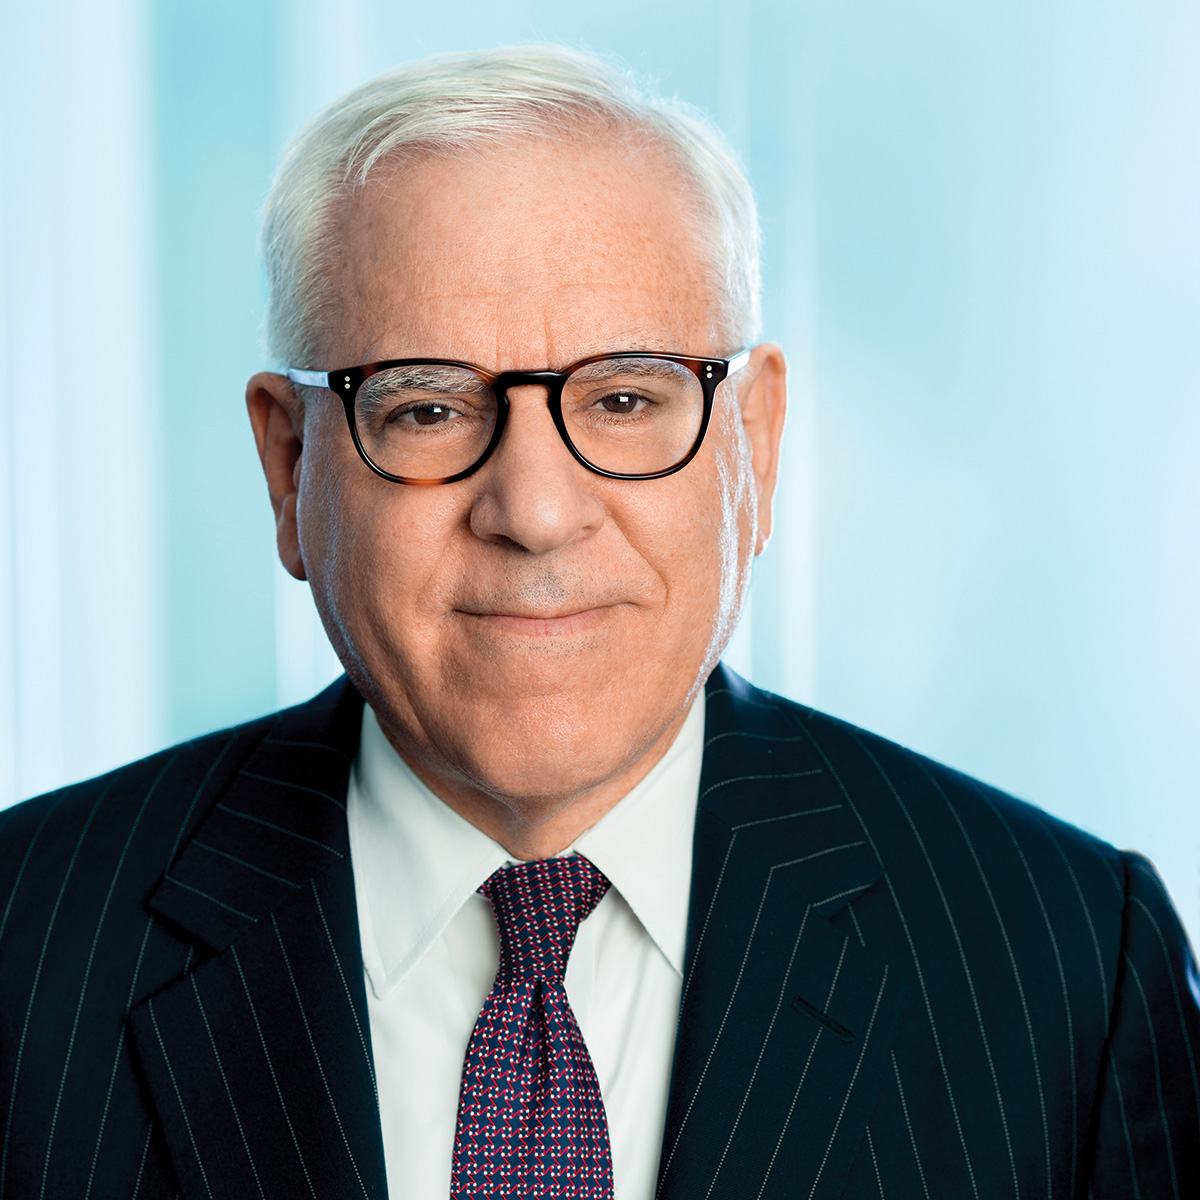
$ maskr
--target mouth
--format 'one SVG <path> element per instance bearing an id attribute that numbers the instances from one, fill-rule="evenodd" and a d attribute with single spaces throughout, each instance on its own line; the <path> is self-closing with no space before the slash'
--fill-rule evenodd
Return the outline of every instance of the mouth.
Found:
<path id="1" fill-rule="evenodd" d="M 458 615 L 486 631 L 535 638 L 561 637 L 593 630 L 611 616 L 619 606 L 615 604 L 605 604 L 600 606 L 562 610 L 555 612 L 537 612 L 529 610 L 499 611 L 482 611 L 457 610 Z"/>

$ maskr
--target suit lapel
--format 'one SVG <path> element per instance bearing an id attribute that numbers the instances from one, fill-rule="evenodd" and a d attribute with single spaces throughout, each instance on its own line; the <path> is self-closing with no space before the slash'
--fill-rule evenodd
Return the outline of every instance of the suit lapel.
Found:
<path id="1" fill-rule="evenodd" d="M 881 879 L 881 866 L 798 723 L 783 705 L 719 667 L 707 689 L 706 746 L 696 826 L 687 964 L 658 1192 L 662 1200 L 689 1197 L 836 1196 L 857 1151 L 899 1015 L 901 995 L 885 964 L 861 948 L 846 906 Z"/>
<path id="2" fill-rule="evenodd" d="M 200 942 L 200 965 L 131 1011 L 134 1040 L 185 1195 L 199 1197 L 386 1196 L 386 1186 L 345 812 L 349 768 L 357 747 L 362 701 L 344 680 L 310 703 L 280 716 L 171 867 L 149 906 Z"/>

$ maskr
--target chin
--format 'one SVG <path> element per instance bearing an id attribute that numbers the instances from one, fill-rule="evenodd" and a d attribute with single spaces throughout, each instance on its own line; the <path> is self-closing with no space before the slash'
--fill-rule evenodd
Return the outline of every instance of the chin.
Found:
<path id="1" fill-rule="evenodd" d="M 588 764 L 564 770 L 562 763 L 548 763 L 541 767 L 536 763 L 513 764 L 511 772 L 494 763 L 487 764 L 487 772 L 467 776 L 473 789 L 514 812 L 522 813 L 530 825 L 540 825 L 603 785 L 616 773 L 597 764 L 594 770 L 587 770 Z"/>
<path id="2" fill-rule="evenodd" d="M 502 799 L 569 800 L 589 792 L 633 765 L 657 735 L 660 722 L 649 718 L 614 724 L 594 705 L 541 704 L 507 705 L 502 712 L 481 712 L 473 723 L 474 735 L 459 747 L 466 775 L 482 791 Z"/>

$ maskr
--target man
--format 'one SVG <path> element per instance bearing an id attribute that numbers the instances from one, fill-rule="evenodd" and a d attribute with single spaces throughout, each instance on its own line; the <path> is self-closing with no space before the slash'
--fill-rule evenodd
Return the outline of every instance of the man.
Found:
<path id="1" fill-rule="evenodd" d="M 430 59 L 366 85 L 317 119 L 290 150 L 267 205 L 264 244 L 271 284 L 270 340 L 286 371 L 254 376 L 246 394 L 287 569 L 308 581 L 348 677 L 309 704 L 184 746 L 5 813 L 0 831 L 0 1196 L 155 1196 L 1190 1197 L 1200 1188 L 1199 986 L 1184 934 L 1150 865 L 899 747 L 751 687 L 718 664 L 768 532 L 785 398 L 780 349 L 757 344 L 757 239 L 749 189 L 714 133 L 582 56 L 549 49 Z"/>

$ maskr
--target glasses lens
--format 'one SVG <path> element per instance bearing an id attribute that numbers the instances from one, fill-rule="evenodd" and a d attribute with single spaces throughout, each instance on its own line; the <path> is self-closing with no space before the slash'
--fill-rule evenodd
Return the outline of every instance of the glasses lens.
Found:
<path id="1" fill-rule="evenodd" d="M 563 390 L 562 413 L 572 444 L 587 461 L 603 470 L 626 475 L 646 475 L 669 469 L 685 459 L 697 440 L 703 419 L 704 397 L 700 382 L 688 367 L 672 361 L 649 358 L 611 359 L 588 364 L 571 374 Z"/>
<path id="2" fill-rule="evenodd" d="M 370 375 L 360 387 L 355 403 L 355 420 L 360 441 L 371 462 L 386 473 L 414 480 L 441 480 L 467 470 L 480 458 L 492 437 L 497 417 L 497 401 L 487 380 L 467 369 L 430 363 L 392 368 Z"/>

